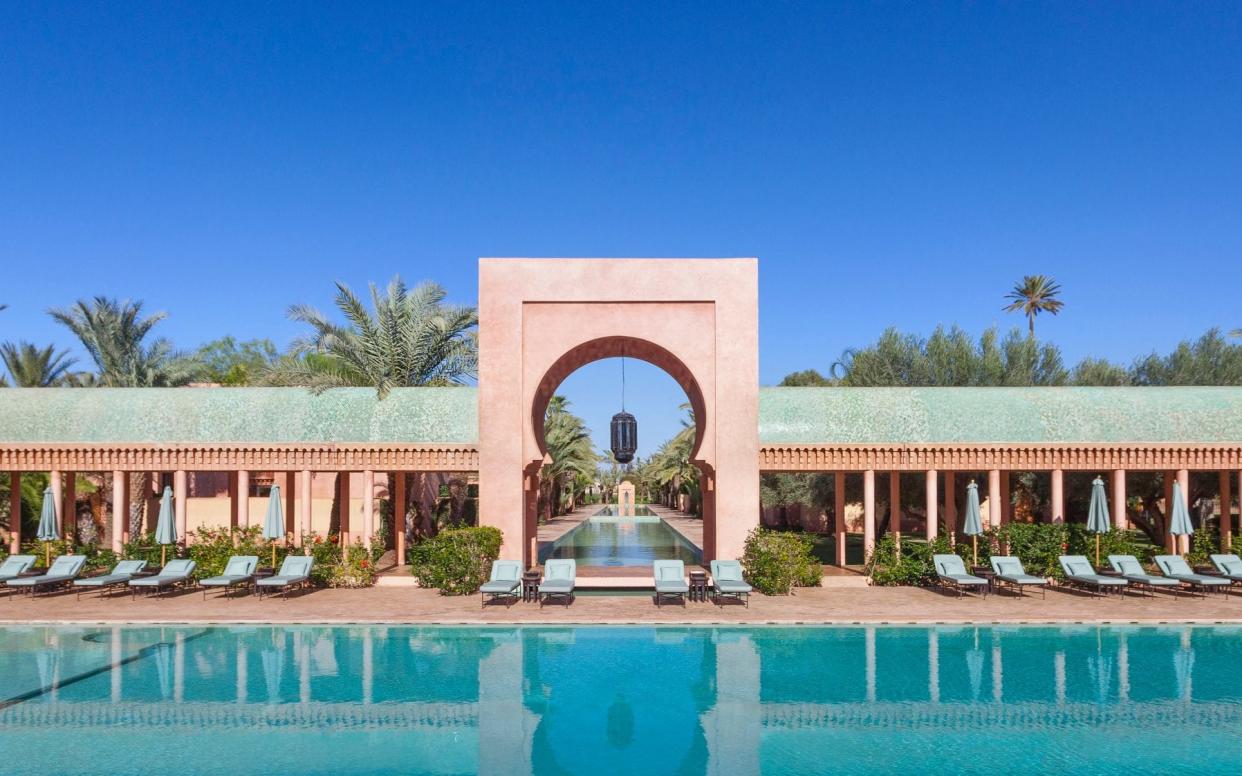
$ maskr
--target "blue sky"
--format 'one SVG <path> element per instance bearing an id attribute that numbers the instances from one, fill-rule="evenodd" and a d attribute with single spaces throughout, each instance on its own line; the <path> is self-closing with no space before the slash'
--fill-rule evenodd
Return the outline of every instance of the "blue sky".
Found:
<path id="1" fill-rule="evenodd" d="M 10 3 L 0 6 L 0 266 L 0 338 L 72 344 L 43 311 L 95 293 L 138 298 L 171 314 L 161 331 L 185 348 L 224 334 L 286 342 L 299 332 L 283 315 L 290 303 L 329 304 L 332 280 L 437 279 L 461 302 L 475 301 L 477 256 L 758 256 L 761 261 L 761 380 L 771 384 L 800 367 L 826 368 L 844 348 L 870 342 L 888 325 L 925 333 L 941 322 L 971 329 L 1022 324 L 1001 312 L 1003 292 L 1024 273 L 1052 274 L 1064 285 L 1065 312 L 1038 325 L 1072 360 L 1090 354 L 1125 361 L 1216 326 L 1242 327 L 1242 9 L 1236 3 L 708 4 L 98 4 Z M 601 433 L 616 401 L 612 364 L 572 377 L 566 392 Z M 675 431 L 680 390 L 657 380 L 644 409 L 641 370 L 630 381 L 647 442 Z"/>

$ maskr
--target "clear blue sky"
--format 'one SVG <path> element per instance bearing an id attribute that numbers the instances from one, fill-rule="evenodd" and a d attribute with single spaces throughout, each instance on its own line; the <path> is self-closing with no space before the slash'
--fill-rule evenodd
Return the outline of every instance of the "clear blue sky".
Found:
<path id="1" fill-rule="evenodd" d="M 846 347 L 869 343 L 887 325 L 927 333 L 938 323 L 1021 325 L 1000 311 L 1003 293 L 1022 273 L 1050 273 L 1064 284 L 1065 312 L 1038 325 L 1072 360 L 1091 354 L 1125 361 L 1216 326 L 1242 326 L 1242 7 L 1236 3 L 810 4 L 316 4 L 89 3 L 0 5 L 0 266 L 0 338 L 72 344 L 43 311 L 95 293 L 137 298 L 172 315 L 159 329 L 185 348 L 224 334 L 288 342 L 299 330 L 283 316 L 290 302 L 329 303 L 333 278 L 358 286 L 393 275 L 439 280 L 458 301 L 474 302 L 479 255 L 574 256 L 758 256 L 761 261 L 761 379 L 772 384 L 790 370 L 826 366 Z M 615 402 L 611 364 L 573 380 L 571 397 L 601 432 Z M 644 429 L 647 442 L 675 431 L 679 391 L 667 380 L 651 394 L 667 416 Z"/>

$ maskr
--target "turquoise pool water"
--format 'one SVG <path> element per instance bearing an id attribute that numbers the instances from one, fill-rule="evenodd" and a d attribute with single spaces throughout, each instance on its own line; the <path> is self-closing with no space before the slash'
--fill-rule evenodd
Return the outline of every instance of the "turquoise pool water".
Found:
<path id="1" fill-rule="evenodd" d="M 770 773 L 775 774 L 1193 774 L 1238 772 L 1242 749 L 1242 629 L 1231 627 L 792 628 L 570 627 L 558 628 L 298 627 L 31 627 L 0 630 L 0 750 L 4 774 L 466 774 Z"/>
<path id="2" fill-rule="evenodd" d="M 585 520 L 539 552 L 539 561 L 543 562 L 550 558 L 573 558 L 579 565 L 596 566 L 651 566 L 653 559 L 680 559 L 688 563 L 701 563 L 701 552 L 677 533 L 658 517 L 642 516 L 621 518 L 609 516 L 601 512 Z"/>

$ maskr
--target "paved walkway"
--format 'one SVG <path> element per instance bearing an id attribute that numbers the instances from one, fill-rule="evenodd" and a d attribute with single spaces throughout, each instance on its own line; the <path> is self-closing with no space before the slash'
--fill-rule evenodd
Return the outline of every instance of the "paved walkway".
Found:
<path id="1" fill-rule="evenodd" d="M 317 590 L 283 599 L 246 596 L 229 599 L 214 596 L 205 601 L 199 592 L 184 592 L 163 598 L 93 597 L 77 600 L 72 592 L 34 598 L 0 596 L 0 623 L 65 622 L 148 623 L 154 622 L 369 623 L 481 624 L 486 623 L 637 623 L 702 624 L 725 623 L 973 623 L 1014 622 L 1156 623 L 1165 622 L 1242 622 L 1242 595 L 1203 598 L 1130 596 L 1101 598 L 1062 590 L 1050 590 L 1046 599 L 1003 595 L 958 598 L 918 588 L 802 589 L 794 596 L 753 596 L 750 608 L 729 604 L 722 608 L 709 604 L 667 605 L 658 609 L 647 595 L 610 597 L 581 595 L 571 606 L 525 604 L 491 605 L 481 610 L 478 596 L 444 597 L 431 589 L 383 587 L 359 590 Z"/>

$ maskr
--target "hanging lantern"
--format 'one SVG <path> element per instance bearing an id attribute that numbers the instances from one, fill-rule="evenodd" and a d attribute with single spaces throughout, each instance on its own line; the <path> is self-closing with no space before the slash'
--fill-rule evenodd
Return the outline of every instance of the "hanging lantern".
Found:
<path id="1" fill-rule="evenodd" d="M 611 452 L 618 463 L 627 464 L 631 462 L 637 449 L 637 420 L 632 414 L 623 411 L 614 415 L 611 421 Z"/>
<path id="2" fill-rule="evenodd" d="M 622 411 L 613 416 L 611 422 L 610 449 L 616 461 L 622 464 L 629 464 L 633 459 L 637 449 L 637 421 L 633 415 L 625 411 L 625 364 L 624 353 L 622 353 L 621 361 L 622 391 L 621 399 Z"/>

